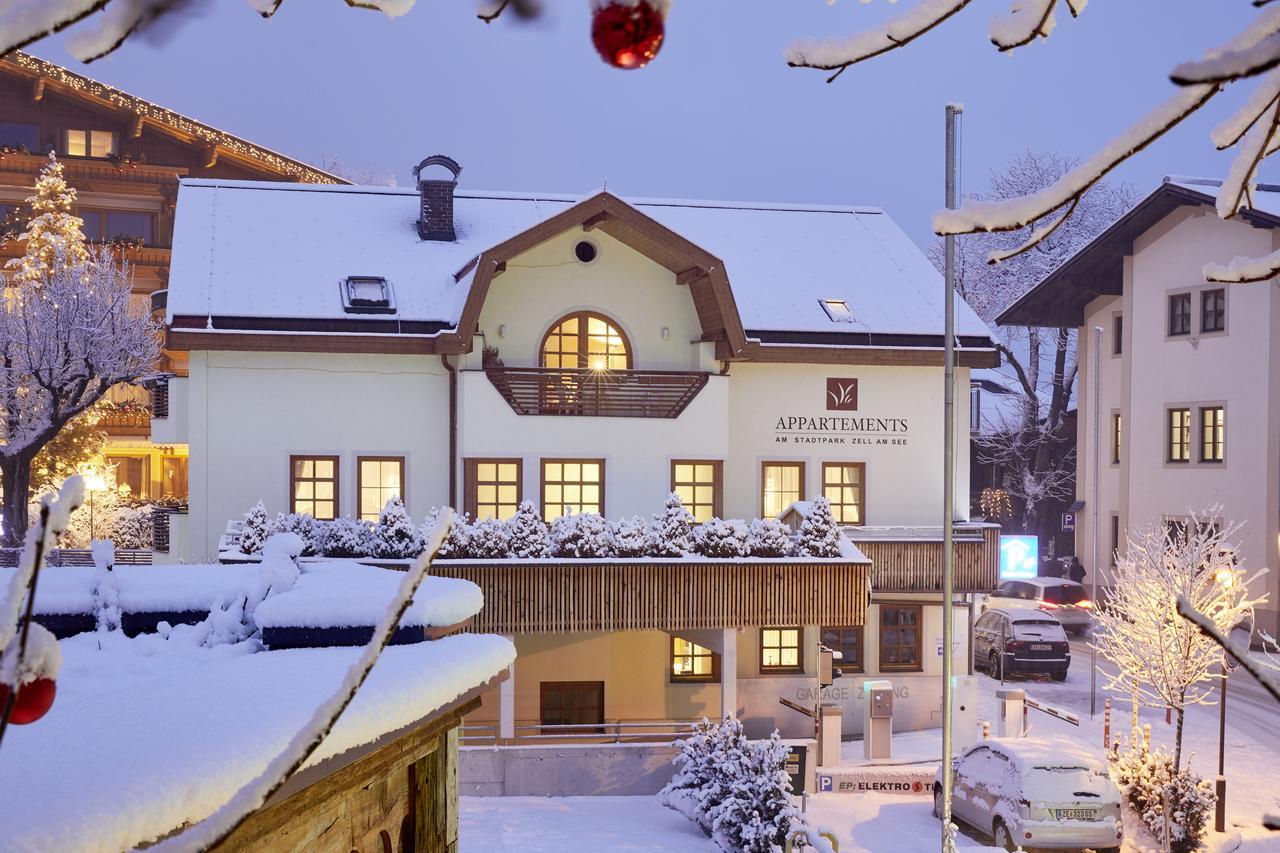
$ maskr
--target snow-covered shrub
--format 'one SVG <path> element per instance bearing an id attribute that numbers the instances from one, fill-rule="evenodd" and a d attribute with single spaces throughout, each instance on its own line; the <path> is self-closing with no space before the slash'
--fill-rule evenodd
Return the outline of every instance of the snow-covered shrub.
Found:
<path id="1" fill-rule="evenodd" d="M 592 513 L 578 513 L 559 517 L 551 524 L 551 535 L 554 545 L 556 556 L 574 558 L 599 558 L 614 556 L 614 543 L 609 524 L 602 516 Z"/>
<path id="2" fill-rule="evenodd" d="M 681 751 L 672 762 L 679 768 L 671 780 L 658 794 L 661 803 L 681 813 L 696 823 L 710 836 L 714 827 L 708 814 L 729 795 L 733 779 L 727 771 L 738 765 L 731 757 L 750 748 L 740 721 L 731 716 L 726 716 L 721 722 L 712 725 L 705 719 L 693 725 L 691 737 L 674 743 Z"/>
<path id="3" fill-rule="evenodd" d="M 302 556 L 314 556 L 324 552 L 324 540 L 327 530 L 324 522 L 318 522 L 308 513 L 291 513 L 289 514 L 278 514 L 271 526 L 271 532 L 290 532 L 298 536 L 303 545 Z"/>
<path id="4" fill-rule="evenodd" d="M 403 500 L 397 496 L 388 500 L 379 514 L 379 519 L 374 529 L 374 555 L 384 558 L 397 559 L 417 558 L 424 548 L 423 538 L 407 513 Z"/>
<path id="5" fill-rule="evenodd" d="M 331 557 L 352 557 L 367 556 L 373 553 L 373 525 L 367 521 L 345 517 L 341 517 L 324 524 L 324 555 Z"/>
<path id="6" fill-rule="evenodd" d="M 840 553 L 840 533 L 837 527 L 827 498 L 820 496 L 813 501 L 809 512 L 805 517 L 798 532 L 799 555 L 823 558 L 838 557 Z"/>
<path id="7" fill-rule="evenodd" d="M 90 547 L 95 568 L 92 584 L 93 606 L 97 631 L 115 631 L 121 628 L 122 614 L 119 602 L 119 592 L 117 576 L 113 570 L 115 558 L 115 547 L 111 541 L 93 540 Z"/>
<path id="8" fill-rule="evenodd" d="M 511 555 L 511 544 L 509 528 L 505 523 L 495 518 L 486 518 L 472 525 L 468 542 L 468 550 L 471 557 L 477 559 L 505 559 Z"/>
<path id="9" fill-rule="evenodd" d="M 704 556 L 718 558 L 729 558 L 746 556 L 747 552 L 748 527 L 745 522 L 738 520 L 725 520 L 714 518 L 694 528 L 693 536 L 695 552 Z"/>
<path id="10" fill-rule="evenodd" d="M 616 555 L 620 557 L 644 557 L 653 552 L 653 544 L 649 522 L 641 516 L 634 516 L 628 519 L 621 519 L 612 525 L 612 531 Z"/>
<path id="11" fill-rule="evenodd" d="M 776 519 L 755 519 L 750 523 L 747 541 L 748 555 L 756 557 L 785 557 L 791 554 L 793 543 L 789 529 Z"/>
<path id="12" fill-rule="evenodd" d="M 542 520 L 533 502 L 527 500 L 520 503 L 514 516 L 506 522 L 508 533 L 510 556 L 518 558 L 543 558 L 551 555 L 553 546 L 548 527 Z"/>
<path id="13" fill-rule="evenodd" d="M 730 753 L 722 759 L 720 771 L 733 779 L 727 795 L 707 813 L 713 828 L 713 837 L 726 853 L 775 853 L 783 848 L 794 824 L 801 823 L 800 811 L 792 804 L 790 775 L 784 769 L 790 747 L 783 743 L 775 729 L 769 740 L 747 745 L 746 749 Z"/>
<path id="14" fill-rule="evenodd" d="M 454 512 L 452 518 L 448 533 L 438 552 L 438 556 L 443 559 L 465 559 L 471 557 L 471 547 L 470 542 L 472 527 L 468 515 Z M 423 525 L 424 531 L 434 527 L 440 510 L 433 510 Z"/>
<path id="15" fill-rule="evenodd" d="M 671 492 L 667 497 L 663 512 L 654 516 L 652 533 L 656 555 L 678 557 L 693 552 L 692 534 L 694 523 L 693 517 L 684 506 L 677 492 Z"/>
<path id="16" fill-rule="evenodd" d="M 258 500 L 244 515 L 239 544 L 242 553 L 249 554 L 260 552 L 263 545 L 272 532 L 273 521 L 268 515 L 262 500 Z"/>
<path id="17" fill-rule="evenodd" d="M 1169 804 L 1168 818 L 1172 853 L 1189 853 L 1199 849 L 1217 801 L 1212 782 L 1195 777 L 1188 766 L 1175 771 L 1174 759 L 1163 747 L 1150 751 L 1140 735 L 1135 734 L 1129 748 L 1119 753 L 1112 767 L 1113 777 L 1122 790 L 1130 807 L 1157 839 L 1163 839 L 1166 819 L 1165 802 L 1166 796 Z"/>
<path id="18" fill-rule="evenodd" d="M 263 546 L 261 563 L 259 565 L 259 599 L 290 589 L 294 586 L 300 574 L 297 562 L 305 547 L 302 538 L 294 533 L 286 531 L 273 534 Z"/>
<path id="19" fill-rule="evenodd" d="M 152 546 L 153 532 L 150 504 L 136 507 L 120 505 L 114 509 L 109 519 L 110 526 L 107 534 L 118 549 L 150 550 Z"/>

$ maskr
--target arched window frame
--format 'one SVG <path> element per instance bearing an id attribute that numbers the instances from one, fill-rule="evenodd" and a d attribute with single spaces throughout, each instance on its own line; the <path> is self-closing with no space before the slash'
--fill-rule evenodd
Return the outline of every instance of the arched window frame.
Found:
<path id="1" fill-rule="evenodd" d="M 626 370 L 634 369 L 634 349 L 627 333 L 619 323 L 608 315 L 596 311 L 586 310 L 577 310 L 562 316 L 550 325 L 540 341 L 537 354 L 539 366 L 544 368 L 548 366 L 546 362 L 546 348 L 549 340 L 563 324 L 572 319 L 577 319 L 579 324 L 578 343 L 579 369 L 588 367 L 588 343 L 587 324 L 590 319 L 598 319 L 606 323 L 617 332 L 625 349 Z"/>

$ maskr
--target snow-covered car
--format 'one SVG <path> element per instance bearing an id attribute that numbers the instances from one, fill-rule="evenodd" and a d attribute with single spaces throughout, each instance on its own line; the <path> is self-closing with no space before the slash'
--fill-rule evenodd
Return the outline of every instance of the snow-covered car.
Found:
<path id="1" fill-rule="evenodd" d="M 1099 853 L 1118 852 L 1123 840 L 1120 791 L 1109 775 L 1106 761 L 1079 747 L 1062 741 L 1034 738 L 985 739 L 953 759 L 953 817 L 993 836 L 997 846 L 1012 852 L 1020 845 L 1027 849 L 1094 849 Z M 934 785 L 934 813 L 942 817 L 941 768 Z"/>
<path id="2" fill-rule="evenodd" d="M 1078 582 L 1064 578 L 1039 577 L 1023 580 L 1006 581 L 987 597 L 986 609 L 1007 609 L 1036 608 L 1054 615 L 1066 630 L 1082 635 L 1092 626 L 1093 603 L 1084 587 Z"/>
<path id="3" fill-rule="evenodd" d="M 986 668 L 993 677 L 998 678 L 1012 674 L 1035 674 L 1048 675 L 1058 682 L 1066 679 L 1071 660 L 1070 646 L 1062 626 L 1053 615 L 1038 609 L 989 609 L 974 623 L 973 644 L 975 667 Z"/>

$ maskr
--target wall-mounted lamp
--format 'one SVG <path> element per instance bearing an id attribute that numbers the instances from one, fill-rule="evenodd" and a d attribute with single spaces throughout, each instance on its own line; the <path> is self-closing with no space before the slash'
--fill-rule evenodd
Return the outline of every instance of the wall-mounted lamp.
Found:
<path id="1" fill-rule="evenodd" d="M 669 340 L 670 336 L 670 331 L 669 327 L 661 327 L 661 337 L 664 341 Z"/>
<path id="2" fill-rule="evenodd" d="M 506 324 L 500 324 L 498 327 L 498 336 L 501 338 L 505 338 L 507 330 Z"/>

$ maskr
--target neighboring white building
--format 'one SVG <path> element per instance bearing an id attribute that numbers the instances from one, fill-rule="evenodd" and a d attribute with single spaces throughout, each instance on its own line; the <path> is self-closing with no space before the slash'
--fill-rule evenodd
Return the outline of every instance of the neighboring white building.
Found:
<path id="1" fill-rule="evenodd" d="M 329 187 L 221 181 L 184 181 L 179 195 L 166 319 L 169 347 L 189 352 L 190 378 L 172 383 L 169 440 L 189 443 L 191 512 L 185 555 L 212 555 L 226 526 L 261 497 L 269 510 L 374 517 L 387 498 L 400 493 L 417 520 L 435 506 L 454 505 L 474 515 L 508 517 L 521 499 L 534 500 L 548 520 L 569 511 L 651 516 L 676 489 L 699 519 L 772 517 L 797 500 L 827 495 L 854 542 L 865 540 L 875 594 L 865 625 L 799 623 L 732 614 L 732 601 L 688 631 L 673 623 L 663 631 L 615 629 L 562 633 L 480 616 L 478 627 L 516 634 L 521 674 L 506 687 L 518 720 L 547 719 L 535 689 L 540 681 L 600 685 L 598 700 L 583 692 L 563 701 L 604 703 L 608 717 L 687 718 L 756 706 L 772 720 L 779 696 L 812 692 L 818 635 L 835 628 L 854 659 L 845 669 L 917 678 L 941 671 L 940 514 L 942 503 L 942 282 L 928 260 L 883 211 L 870 208 L 621 199 L 603 190 L 584 197 L 456 191 L 457 164 L 434 156 L 420 163 L 418 188 Z M 998 361 L 986 328 L 965 304 L 958 305 L 957 425 L 966 435 L 968 370 Z M 995 584 L 994 530 L 962 530 L 960 593 L 988 589 Z M 677 683 L 670 646 L 682 631 L 687 641 L 726 659 L 720 687 Z M 784 673 L 766 663 L 777 642 L 796 643 L 799 660 Z M 923 725 L 936 716 L 936 691 L 922 687 L 913 693 Z M 967 507 L 968 473 L 962 446 L 955 490 L 957 508 Z"/>
<path id="2" fill-rule="evenodd" d="M 1080 344 L 1077 497 L 1086 503 L 1077 520 L 1077 552 L 1091 572 L 1093 517 L 1098 512 L 1098 561 L 1113 566 L 1115 552 L 1125 547 L 1127 533 L 1151 521 L 1181 523 L 1189 513 L 1220 505 L 1220 519 L 1245 524 L 1237 545 L 1249 568 L 1269 568 L 1256 591 L 1270 594 L 1261 623 L 1274 633 L 1280 589 L 1280 361 L 1280 297 L 1274 283 L 1230 286 L 1207 284 L 1201 272 L 1204 263 L 1267 254 L 1280 247 L 1280 191 L 1263 185 L 1253 192 L 1253 208 L 1226 222 L 1214 210 L 1217 182 L 1169 177 L 1153 192 L 997 318 L 1002 325 L 1078 326 Z M 1095 359 L 1094 328 L 1101 328 L 1101 359 Z M 1100 441 L 1094 442 L 1095 383 Z M 1093 506 L 1095 461 L 1098 465 L 1098 504 Z"/>

